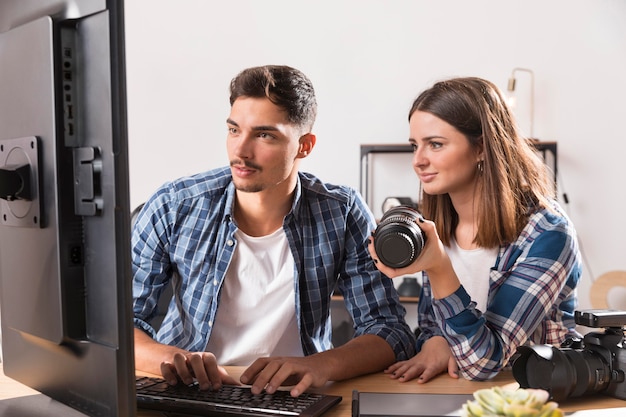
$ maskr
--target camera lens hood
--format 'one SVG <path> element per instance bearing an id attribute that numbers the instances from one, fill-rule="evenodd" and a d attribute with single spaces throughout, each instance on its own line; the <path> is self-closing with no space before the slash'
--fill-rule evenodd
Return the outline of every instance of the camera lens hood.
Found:
<path id="1" fill-rule="evenodd" d="M 611 377 L 611 368 L 601 355 L 591 349 L 576 349 L 564 348 L 560 349 L 550 345 L 534 345 L 517 347 L 516 357 L 512 365 L 513 374 L 521 388 L 543 389 L 549 392 L 552 399 L 556 401 L 561 401 L 567 398 L 580 396 L 605 390 L 609 384 Z"/>

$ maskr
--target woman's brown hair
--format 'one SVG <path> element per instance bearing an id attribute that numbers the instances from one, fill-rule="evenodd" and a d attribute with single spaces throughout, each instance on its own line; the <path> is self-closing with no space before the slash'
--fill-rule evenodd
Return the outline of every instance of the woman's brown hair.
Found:
<path id="1" fill-rule="evenodd" d="M 419 95 L 413 104 L 409 113 L 409 119 L 416 110 L 429 112 L 453 126 L 465 136 L 473 148 L 481 149 L 484 156 L 481 167 L 477 168 L 479 177 L 478 186 L 480 190 L 478 229 L 475 239 L 477 246 L 490 248 L 512 242 L 521 232 L 531 212 L 541 207 L 550 207 L 548 196 L 553 192 L 551 180 L 545 165 L 528 140 L 521 135 L 514 119 L 499 90 L 492 82 L 476 77 L 465 77 L 441 81 Z M 448 194 L 430 195 L 422 192 L 420 208 L 424 217 L 435 221 L 442 242 L 448 246 L 458 223 L 458 217 Z"/>

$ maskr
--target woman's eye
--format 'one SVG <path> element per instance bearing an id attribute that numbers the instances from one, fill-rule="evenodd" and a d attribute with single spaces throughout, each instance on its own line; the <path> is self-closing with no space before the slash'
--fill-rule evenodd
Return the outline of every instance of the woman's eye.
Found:
<path id="1" fill-rule="evenodd" d="M 418 148 L 416 144 L 410 144 L 413 154 L 414 153 L 416 152 Z"/>

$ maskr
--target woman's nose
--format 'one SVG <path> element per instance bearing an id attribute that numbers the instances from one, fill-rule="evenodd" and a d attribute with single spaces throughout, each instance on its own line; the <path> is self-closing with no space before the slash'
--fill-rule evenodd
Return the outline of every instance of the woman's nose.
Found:
<path id="1" fill-rule="evenodd" d="M 419 148 L 418 148 L 414 150 L 413 157 L 413 165 L 417 167 L 425 166 L 428 163 L 423 151 Z"/>

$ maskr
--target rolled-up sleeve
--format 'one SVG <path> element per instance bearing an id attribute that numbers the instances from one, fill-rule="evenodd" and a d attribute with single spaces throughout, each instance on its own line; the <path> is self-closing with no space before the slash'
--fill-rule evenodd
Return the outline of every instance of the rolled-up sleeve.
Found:
<path id="1" fill-rule="evenodd" d="M 574 230 L 566 216 L 545 210 L 534 214 L 517 241 L 501 249 L 496 265 L 490 272 L 490 286 L 486 312 L 479 311 L 462 285 L 455 293 L 442 299 L 432 299 L 429 282 L 425 280 L 420 309 L 420 326 L 423 330 L 418 341 L 418 350 L 426 339 L 435 335 L 442 335 L 447 339 L 463 376 L 469 379 L 482 380 L 491 378 L 506 366 L 518 347 L 528 342 L 554 344 L 559 344 L 576 331 L 573 318 L 576 301 L 575 289 L 582 271 L 581 258 Z"/>

